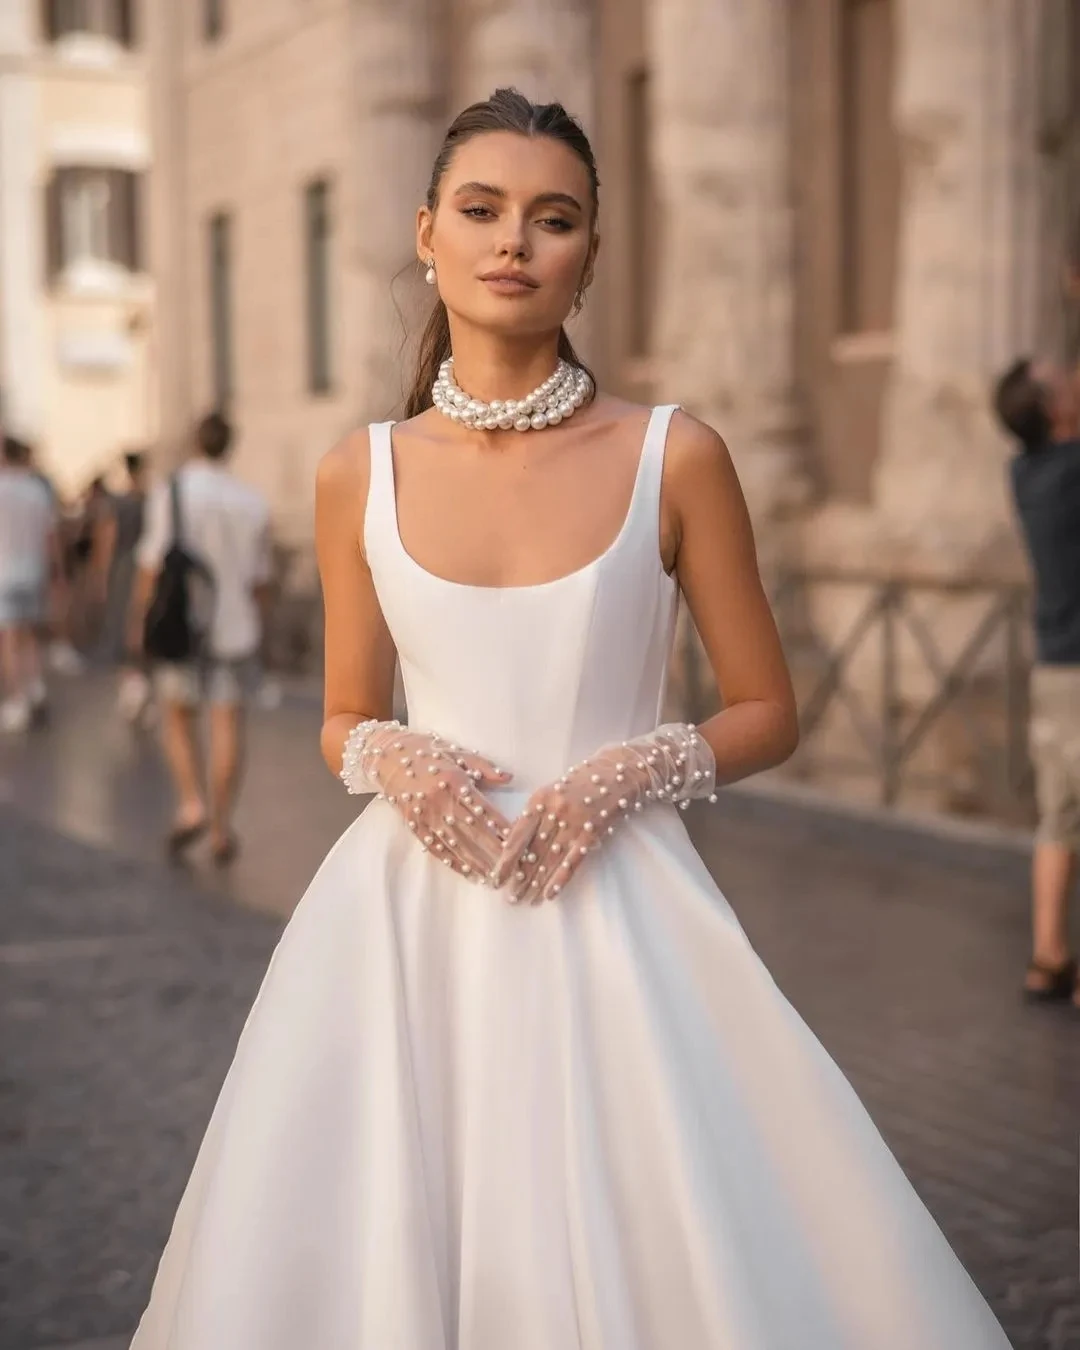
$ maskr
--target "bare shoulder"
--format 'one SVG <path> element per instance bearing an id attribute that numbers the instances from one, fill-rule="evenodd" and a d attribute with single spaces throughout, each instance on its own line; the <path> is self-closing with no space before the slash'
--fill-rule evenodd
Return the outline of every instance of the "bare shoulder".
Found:
<path id="1" fill-rule="evenodd" d="M 359 427 L 345 435 L 322 456 L 316 469 L 315 482 L 316 500 L 321 509 L 352 513 L 360 509 L 367 500 L 367 489 L 371 476 L 371 441 L 366 427 Z"/>
<path id="2" fill-rule="evenodd" d="M 367 427 L 361 427 L 350 432 L 322 455 L 317 467 L 316 482 L 319 495 L 334 497 L 340 494 L 352 495 L 358 487 L 366 488 L 370 473 L 370 439 Z"/>
<path id="3" fill-rule="evenodd" d="M 726 476 L 732 472 L 731 458 L 725 442 L 715 429 L 682 409 L 677 409 L 673 417 L 669 431 L 665 459 L 670 477 L 676 482 L 700 482 L 704 479 L 716 480 L 717 475 Z"/>
<path id="4" fill-rule="evenodd" d="M 663 478 L 663 496 L 670 512 L 671 526 L 681 554 L 683 545 L 695 538 L 719 535 L 735 540 L 748 537 L 749 524 L 744 496 L 729 450 L 724 440 L 712 427 L 680 409 L 674 416 L 668 435 Z"/>

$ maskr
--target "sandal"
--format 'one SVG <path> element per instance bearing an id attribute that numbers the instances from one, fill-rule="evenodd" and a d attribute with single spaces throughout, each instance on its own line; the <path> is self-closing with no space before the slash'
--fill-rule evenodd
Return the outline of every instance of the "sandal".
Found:
<path id="1" fill-rule="evenodd" d="M 203 835 L 208 827 L 208 821 L 205 819 L 190 825 L 173 827 L 166 836 L 165 845 L 167 856 L 172 860 L 178 860 L 186 849 Z"/>
<path id="2" fill-rule="evenodd" d="M 1077 986 L 1077 959 L 1071 956 L 1062 966 L 1053 967 L 1035 960 L 1028 963 L 1027 971 L 1029 976 L 1038 976 L 1041 982 L 1038 987 L 1029 987 L 1026 983 L 1022 991 L 1024 999 L 1029 1002 L 1053 1002 L 1071 999 Z"/>
<path id="3" fill-rule="evenodd" d="M 224 867 L 233 862 L 239 854 L 240 846 L 238 837 L 231 833 L 222 840 L 214 844 L 211 849 L 211 858 L 215 866 Z"/>

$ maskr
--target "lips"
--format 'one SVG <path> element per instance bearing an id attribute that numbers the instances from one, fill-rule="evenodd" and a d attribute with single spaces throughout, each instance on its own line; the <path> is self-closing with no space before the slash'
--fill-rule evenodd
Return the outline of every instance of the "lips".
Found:
<path id="1" fill-rule="evenodd" d="M 501 270 L 482 275 L 481 280 L 493 290 L 503 294 L 523 294 L 537 289 L 537 284 L 530 278 L 521 273 L 510 270 Z"/>

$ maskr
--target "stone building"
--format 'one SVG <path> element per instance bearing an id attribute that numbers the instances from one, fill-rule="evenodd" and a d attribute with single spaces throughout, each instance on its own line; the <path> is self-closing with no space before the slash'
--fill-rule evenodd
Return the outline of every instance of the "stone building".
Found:
<path id="1" fill-rule="evenodd" d="M 148 268 L 145 202 L 151 148 L 145 62 L 138 45 L 137 17 L 131 0 L 5 0 L 0 5 L 0 417 L 7 429 L 36 445 L 42 462 L 64 492 L 75 492 L 117 460 L 121 451 L 149 444 L 157 435 L 159 396 L 154 382 L 153 287 Z"/>
<path id="2" fill-rule="evenodd" d="M 607 387 L 645 401 L 678 401 L 719 428 L 730 444 L 756 520 L 763 558 L 951 580 L 1023 575 L 1005 492 L 1005 447 L 986 410 L 989 380 L 1014 354 L 1033 349 L 1069 354 L 1074 326 L 1059 285 L 1069 236 L 1080 218 L 1079 7 L 1070 0 L 263 0 L 190 0 L 150 8 L 158 169 L 154 194 L 164 443 L 176 447 L 197 410 L 227 403 L 242 431 L 238 466 L 271 493 L 283 539 L 309 550 L 314 463 L 347 427 L 392 413 L 403 385 L 401 345 L 424 299 L 415 266 L 412 220 L 441 131 L 457 108 L 503 83 L 566 102 L 591 132 L 601 168 L 603 246 L 596 282 L 582 318 L 581 343 Z M 812 618 L 833 637 L 850 615 L 842 602 L 811 601 Z"/>
<path id="3" fill-rule="evenodd" d="M 1076 5 L 1066 0 L 530 0 L 188 0 L 146 8 L 155 86 L 157 275 L 163 292 L 162 428 L 174 440 L 197 409 L 228 400 L 244 433 L 243 457 L 275 498 L 289 534 L 306 537 L 313 461 L 343 428 L 392 408 L 400 387 L 401 316 L 417 303 L 411 221 L 440 132 L 456 108 L 502 82 L 564 100 L 593 133 L 602 172 L 604 246 L 598 280 L 586 310 L 584 342 L 608 386 L 645 400 L 678 399 L 728 436 L 759 520 L 794 513 L 812 523 L 806 538 L 816 550 L 841 531 L 853 547 L 869 515 L 905 548 L 937 555 L 944 532 L 950 568 L 996 545 L 1005 516 L 996 467 L 1003 452 L 984 411 L 987 379 L 1016 350 L 1065 347 L 1066 317 L 1058 283 L 1066 235 L 1077 211 Z"/>

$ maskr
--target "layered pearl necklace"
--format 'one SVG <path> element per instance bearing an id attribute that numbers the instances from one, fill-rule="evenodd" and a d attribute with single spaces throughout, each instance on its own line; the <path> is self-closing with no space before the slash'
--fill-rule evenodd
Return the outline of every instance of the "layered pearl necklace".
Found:
<path id="1" fill-rule="evenodd" d="M 452 420 L 470 428 L 528 431 L 554 426 L 569 417 L 589 400 L 593 391 L 593 382 L 585 371 L 560 358 L 555 372 L 534 391 L 521 400 L 493 400 L 489 403 L 474 399 L 459 388 L 453 376 L 453 360 L 449 357 L 442 365 L 432 391 L 434 406 Z"/>

